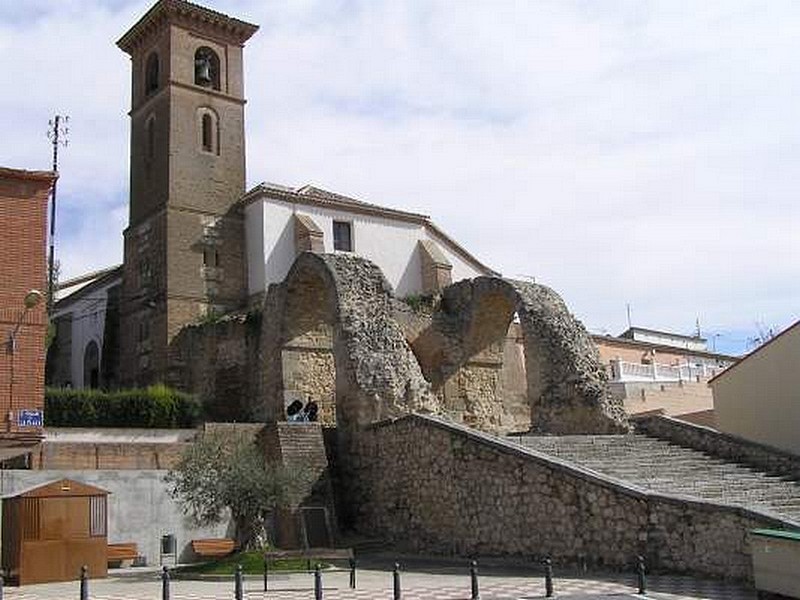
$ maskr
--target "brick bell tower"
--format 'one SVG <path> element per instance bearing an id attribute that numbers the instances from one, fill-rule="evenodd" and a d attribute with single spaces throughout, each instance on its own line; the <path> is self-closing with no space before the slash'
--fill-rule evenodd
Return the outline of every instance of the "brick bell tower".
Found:
<path id="1" fill-rule="evenodd" d="M 131 57 L 132 70 L 129 225 L 124 234 L 123 290 L 121 304 L 121 383 L 126 386 L 163 382 L 177 383 L 170 374 L 179 359 L 169 351 L 172 341 L 184 327 L 211 313 L 222 312 L 242 306 L 246 293 L 243 219 L 233 206 L 245 190 L 243 46 L 259 27 L 182 0 L 159 0 L 116 44 Z"/>

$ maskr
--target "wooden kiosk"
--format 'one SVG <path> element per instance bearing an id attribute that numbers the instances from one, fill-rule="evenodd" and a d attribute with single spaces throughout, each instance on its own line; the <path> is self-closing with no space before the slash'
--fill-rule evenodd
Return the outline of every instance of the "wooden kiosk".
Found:
<path id="1" fill-rule="evenodd" d="M 79 579 L 81 567 L 86 564 L 90 578 L 106 577 L 107 571 L 107 491 L 68 479 L 62 479 L 17 493 L 2 500 L 2 568 L 11 582 L 19 585 Z"/>

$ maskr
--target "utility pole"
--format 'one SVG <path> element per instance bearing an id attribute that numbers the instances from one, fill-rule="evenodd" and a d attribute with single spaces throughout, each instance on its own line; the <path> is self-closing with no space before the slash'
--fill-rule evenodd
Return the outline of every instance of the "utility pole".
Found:
<path id="1" fill-rule="evenodd" d="M 55 233 L 56 213 L 57 179 L 53 183 L 52 188 L 49 239 L 48 272 L 47 303 L 48 316 L 52 313 L 54 303 L 55 289 Z M 54 119 L 50 119 L 47 135 L 52 144 L 53 156 L 52 171 L 58 173 L 58 153 L 59 145 L 68 146 L 67 136 L 69 132 L 67 125 L 69 121 L 69 116 L 55 115 Z"/>

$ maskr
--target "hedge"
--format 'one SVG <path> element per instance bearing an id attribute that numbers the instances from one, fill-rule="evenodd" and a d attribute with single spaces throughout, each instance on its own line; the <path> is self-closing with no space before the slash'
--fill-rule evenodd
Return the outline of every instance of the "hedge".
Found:
<path id="1" fill-rule="evenodd" d="M 201 414 L 200 404 L 194 396 L 174 390 L 161 385 L 140 389 L 131 389 L 108 392 L 90 389 L 77 389 L 47 388 L 45 395 L 45 407 L 44 414 L 45 426 L 56 427 L 113 427 L 136 428 L 192 428 L 199 422 Z"/>

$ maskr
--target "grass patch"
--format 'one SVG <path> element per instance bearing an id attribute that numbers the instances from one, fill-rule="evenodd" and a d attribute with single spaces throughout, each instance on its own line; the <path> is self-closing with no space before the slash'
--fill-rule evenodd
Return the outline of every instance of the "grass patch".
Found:
<path id="1" fill-rule="evenodd" d="M 214 561 L 180 567 L 177 572 L 190 574 L 213 575 L 233 575 L 237 565 L 241 564 L 243 574 L 263 574 L 263 555 L 259 550 L 236 553 Z M 289 572 L 296 571 L 306 571 L 308 567 L 307 559 L 302 558 L 292 558 L 270 561 L 270 572 L 277 571 Z M 312 568 L 317 563 L 316 559 L 311 559 Z"/>

